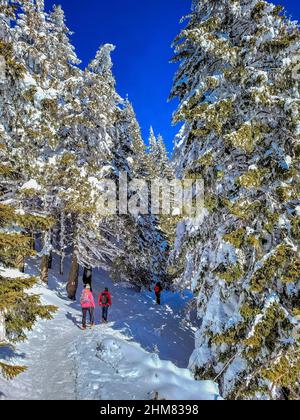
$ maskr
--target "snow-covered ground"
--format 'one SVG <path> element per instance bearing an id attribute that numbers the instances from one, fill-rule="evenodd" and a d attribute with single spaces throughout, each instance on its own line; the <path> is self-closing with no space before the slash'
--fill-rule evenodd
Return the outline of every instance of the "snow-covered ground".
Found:
<path id="1" fill-rule="evenodd" d="M 98 270 L 94 275 L 93 291 L 95 296 L 107 286 L 112 292 L 113 306 L 110 312 L 110 325 L 100 325 L 100 308 L 96 309 L 97 325 L 93 330 L 81 331 L 79 328 L 81 320 L 81 311 L 79 305 L 66 299 L 64 285 L 59 277 L 52 273 L 49 290 L 43 286 L 36 287 L 35 292 L 41 294 L 45 303 L 57 306 L 59 309 L 52 321 L 40 321 L 29 335 L 28 341 L 17 346 L 14 359 L 15 364 L 24 364 L 28 366 L 28 370 L 13 381 L 9 382 L 0 379 L 0 397 L 8 399 L 70 399 L 119 400 L 152 399 L 157 391 L 160 398 L 184 400 L 218 399 L 218 390 L 216 385 L 211 382 L 196 382 L 189 370 L 185 369 L 194 346 L 194 328 L 190 321 L 182 321 L 184 308 L 189 298 L 187 294 L 183 296 L 169 292 L 165 292 L 161 308 L 156 305 L 150 292 L 140 293 L 126 284 L 113 284 L 105 271 Z"/>

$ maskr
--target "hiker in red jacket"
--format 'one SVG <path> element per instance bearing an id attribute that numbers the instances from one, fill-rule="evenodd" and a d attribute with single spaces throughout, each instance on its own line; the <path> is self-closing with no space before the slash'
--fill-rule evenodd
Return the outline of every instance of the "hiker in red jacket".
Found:
<path id="1" fill-rule="evenodd" d="M 111 295 L 108 289 L 109 288 L 105 288 L 104 292 L 100 294 L 98 303 L 102 308 L 102 318 L 103 322 L 107 323 L 108 321 L 108 310 L 111 305 L 112 307 L 112 302 Z"/>
<path id="2" fill-rule="evenodd" d="M 163 289 L 161 284 L 159 281 L 154 288 L 156 299 L 157 304 L 160 305 L 161 303 L 161 293 Z"/>

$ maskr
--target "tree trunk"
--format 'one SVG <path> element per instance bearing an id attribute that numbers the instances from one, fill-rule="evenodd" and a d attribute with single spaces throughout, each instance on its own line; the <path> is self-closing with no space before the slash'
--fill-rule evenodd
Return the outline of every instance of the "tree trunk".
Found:
<path id="1" fill-rule="evenodd" d="M 0 310 L 0 343 L 5 341 L 6 340 L 6 336 L 5 319 L 3 313 Z"/>
<path id="2" fill-rule="evenodd" d="M 36 244 L 35 233 L 33 230 L 31 233 L 31 244 L 32 250 L 34 250 L 35 252 L 36 248 Z"/>
<path id="3" fill-rule="evenodd" d="M 50 255 L 48 257 L 48 269 L 52 269 L 53 257 L 52 251 L 50 251 Z"/>
<path id="4" fill-rule="evenodd" d="M 15 268 L 19 270 L 22 273 L 26 272 L 25 271 L 25 259 L 23 255 L 19 255 L 16 259 L 15 264 Z"/>
<path id="5" fill-rule="evenodd" d="M 64 273 L 64 269 L 65 249 L 65 215 L 63 211 L 60 216 L 60 230 L 59 234 L 60 252 L 60 275 L 63 275 Z"/>
<path id="6" fill-rule="evenodd" d="M 43 242 L 43 246 L 41 264 L 40 277 L 42 282 L 48 284 L 49 270 L 49 260 L 50 246 L 49 248 L 50 241 L 50 237 L 51 233 L 47 232 L 44 235 Z"/>
<path id="7" fill-rule="evenodd" d="M 14 268 L 18 270 L 22 273 L 25 273 L 25 256 L 20 254 L 21 255 L 17 255 L 15 259 L 13 265 L 14 263 Z M 26 234 L 23 232 L 21 232 L 22 237 L 26 238 Z"/>
<path id="8" fill-rule="evenodd" d="M 73 250 L 72 261 L 69 276 L 67 285 L 66 289 L 68 294 L 68 298 L 75 301 L 76 299 L 76 294 L 78 286 L 79 266 L 77 258 L 76 252 L 77 251 Z"/>
<path id="9" fill-rule="evenodd" d="M 65 255 L 63 251 L 60 256 L 60 275 L 63 276 L 64 272 L 64 263 Z"/>
<path id="10" fill-rule="evenodd" d="M 49 265 L 49 255 L 43 255 L 41 261 L 41 270 L 40 277 L 42 282 L 48 284 Z"/>
<path id="11" fill-rule="evenodd" d="M 53 257 L 52 249 L 53 241 L 53 234 L 51 230 L 50 234 L 50 238 L 51 248 L 48 258 L 48 269 L 52 269 Z"/>

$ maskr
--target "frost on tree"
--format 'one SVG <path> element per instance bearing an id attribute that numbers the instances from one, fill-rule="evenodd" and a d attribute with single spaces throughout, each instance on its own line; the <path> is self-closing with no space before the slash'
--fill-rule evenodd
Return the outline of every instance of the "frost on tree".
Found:
<path id="1" fill-rule="evenodd" d="M 196 347 L 190 363 L 198 378 L 213 378 L 219 381 L 223 395 L 228 398 L 244 399 L 261 398 L 297 398 L 299 394 L 300 355 L 299 350 L 299 292 L 300 282 L 299 229 L 300 225 L 299 198 L 300 107 L 299 84 L 294 71 L 300 60 L 300 38 L 298 24 L 287 19 L 280 8 L 263 1 L 195 0 L 186 27 L 175 41 L 176 53 L 175 60 L 181 63 L 174 82 L 172 97 L 179 97 L 180 105 L 174 116 L 174 122 L 184 121 L 184 126 L 176 139 L 175 160 L 177 173 L 184 177 L 205 178 L 205 220 L 199 227 L 191 221 L 180 222 L 175 254 L 178 281 L 192 288 L 197 298 L 199 316 L 203 324 L 196 335 Z"/>

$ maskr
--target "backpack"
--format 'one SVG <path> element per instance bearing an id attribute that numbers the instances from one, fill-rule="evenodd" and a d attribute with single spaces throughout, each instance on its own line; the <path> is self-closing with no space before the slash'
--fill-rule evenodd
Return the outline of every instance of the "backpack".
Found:
<path id="1" fill-rule="evenodd" d="M 105 293 L 103 293 L 102 296 L 101 302 L 103 305 L 107 305 L 109 301 L 108 295 Z"/>
<path id="2" fill-rule="evenodd" d="M 83 290 L 80 301 L 81 305 L 87 305 L 91 304 L 89 293 L 87 290 Z"/>

